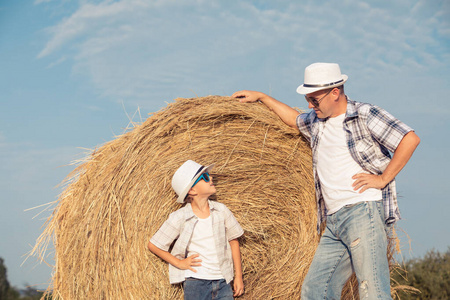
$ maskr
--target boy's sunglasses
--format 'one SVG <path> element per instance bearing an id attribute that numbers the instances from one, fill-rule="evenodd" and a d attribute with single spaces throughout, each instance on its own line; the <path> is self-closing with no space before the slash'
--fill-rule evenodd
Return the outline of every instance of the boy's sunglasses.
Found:
<path id="1" fill-rule="evenodd" d="M 205 182 L 209 182 L 210 180 L 210 174 L 207 172 L 204 173 L 197 178 L 197 179 L 192 186 L 195 186 L 199 181 L 203 179 Z"/>

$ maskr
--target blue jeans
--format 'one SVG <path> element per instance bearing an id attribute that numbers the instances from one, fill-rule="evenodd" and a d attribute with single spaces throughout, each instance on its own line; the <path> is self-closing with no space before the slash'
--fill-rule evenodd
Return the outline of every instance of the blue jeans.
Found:
<path id="1" fill-rule="evenodd" d="M 184 282 L 184 300 L 214 300 L 218 299 L 229 300 L 233 300 L 233 292 L 231 287 L 224 279 L 216 280 L 206 280 L 193 278 L 189 277 Z"/>
<path id="2" fill-rule="evenodd" d="M 392 299 L 390 293 L 390 280 L 389 265 L 387 257 L 387 234 L 384 219 L 384 211 L 382 201 L 376 201 L 362 202 L 344 207 L 332 215 L 327 216 L 326 228 L 321 238 L 310 268 L 302 286 L 301 296 L 302 300 L 333 299 L 340 299 L 343 286 L 354 271 L 358 280 L 360 299 Z"/>

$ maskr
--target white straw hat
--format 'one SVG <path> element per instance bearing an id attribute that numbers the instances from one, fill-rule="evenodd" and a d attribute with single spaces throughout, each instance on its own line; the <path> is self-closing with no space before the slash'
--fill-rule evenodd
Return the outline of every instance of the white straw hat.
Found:
<path id="1" fill-rule="evenodd" d="M 210 165 L 211 166 L 206 167 L 195 162 L 191 160 L 187 160 L 181 167 L 179 167 L 173 176 L 172 181 L 172 186 L 178 196 L 177 201 L 179 203 L 184 203 L 185 198 L 194 183 L 200 175 L 204 173 L 205 171 L 208 172 L 214 167 L 214 164 Z"/>
<path id="2" fill-rule="evenodd" d="M 341 73 L 339 65 L 335 63 L 314 63 L 305 68 L 304 79 L 304 83 L 297 88 L 297 92 L 300 94 L 307 94 L 315 92 L 321 90 L 339 86 L 344 84 L 347 80 L 348 76 Z"/>

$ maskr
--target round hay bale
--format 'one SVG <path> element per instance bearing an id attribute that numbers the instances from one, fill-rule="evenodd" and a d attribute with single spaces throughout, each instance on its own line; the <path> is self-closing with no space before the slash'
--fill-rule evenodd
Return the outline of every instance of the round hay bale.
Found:
<path id="1" fill-rule="evenodd" d="M 183 292 L 181 285 L 170 286 L 167 264 L 147 250 L 147 242 L 172 212 L 181 206 L 175 202 L 176 195 L 171 186 L 172 175 L 185 160 L 191 159 L 204 165 L 217 164 L 212 173 L 217 189 L 217 200 L 227 205 L 245 230 L 244 236 L 240 239 L 245 287 L 246 291 L 242 299 L 299 299 L 302 281 L 307 272 L 319 240 L 316 230 L 316 208 L 310 148 L 297 130 L 288 127 L 262 104 L 242 104 L 228 97 L 209 96 L 191 99 L 178 99 L 150 117 L 141 125 L 98 148 L 72 173 L 44 232 L 38 241 L 38 247 L 45 248 L 52 237 L 55 247 L 55 264 L 52 282 L 53 299 L 182 299 Z M 357 285 L 355 280 L 345 288 L 344 298 L 351 299 L 357 294 Z"/>

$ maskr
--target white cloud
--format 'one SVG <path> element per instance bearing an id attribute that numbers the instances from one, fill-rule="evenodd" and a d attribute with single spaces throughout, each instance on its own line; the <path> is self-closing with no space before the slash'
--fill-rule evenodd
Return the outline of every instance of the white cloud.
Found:
<path id="1" fill-rule="evenodd" d="M 60 52 L 72 56 L 74 63 L 74 74 L 88 78 L 101 96 L 115 99 L 122 98 L 142 103 L 172 99 L 178 97 L 223 93 L 228 93 L 242 83 L 266 85 L 276 82 L 282 89 L 293 86 L 301 80 L 304 67 L 315 61 L 336 61 L 344 65 L 349 73 L 355 73 L 362 68 L 363 81 L 373 81 L 373 76 L 382 73 L 402 75 L 406 73 L 427 72 L 432 75 L 435 69 L 450 65 L 446 15 L 441 8 L 449 5 L 436 3 L 431 5 L 419 0 L 412 9 L 409 1 L 376 3 L 351 0 L 343 1 L 338 8 L 333 2 L 326 2 L 320 5 L 313 3 L 281 3 L 244 1 L 236 2 L 204 1 L 155 1 L 124 0 L 95 3 L 83 2 L 75 12 L 49 30 L 50 39 L 38 57 L 46 58 Z"/>
<path id="2" fill-rule="evenodd" d="M 55 61 L 50 63 L 47 67 L 47 69 L 53 68 L 54 67 L 64 62 L 64 60 L 65 62 L 67 58 L 68 57 L 64 56 Z"/>
<path id="3" fill-rule="evenodd" d="M 97 26 L 103 27 L 108 26 L 110 22 L 118 21 L 122 16 L 128 12 L 139 9 L 145 6 L 145 1 L 132 0 L 128 1 L 122 1 L 116 2 L 106 1 L 99 4 L 93 4 L 86 2 L 82 4 L 79 9 L 68 18 L 63 20 L 57 25 L 48 30 L 52 37 L 43 50 L 39 53 L 38 57 L 40 58 L 44 57 L 57 50 L 66 43 L 82 35 L 86 35 L 88 36 L 92 33 L 94 33 Z M 90 31 L 94 28 L 94 32 Z"/>

